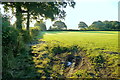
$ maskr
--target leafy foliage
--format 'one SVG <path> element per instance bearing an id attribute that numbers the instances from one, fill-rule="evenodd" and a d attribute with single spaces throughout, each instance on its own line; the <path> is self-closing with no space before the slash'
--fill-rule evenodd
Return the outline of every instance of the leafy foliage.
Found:
<path id="1" fill-rule="evenodd" d="M 45 23 L 38 21 L 34 24 L 34 26 L 39 28 L 39 30 L 45 31 L 46 29 L 46 27 Z"/>
<path id="2" fill-rule="evenodd" d="M 13 8 L 12 9 L 13 14 L 15 11 L 16 15 L 15 15 L 17 19 L 16 24 L 16 25 L 18 29 L 22 29 L 22 21 L 24 16 L 23 13 L 27 13 L 27 18 L 24 19 L 27 19 L 27 28 L 29 31 L 29 23 L 30 19 L 39 19 L 39 17 L 41 17 L 45 19 L 51 18 L 49 19 L 53 20 L 57 17 L 59 18 L 63 18 L 65 17 L 65 13 L 67 13 L 63 10 L 61 10 L 62 6 L 63 8 L 67 8 L 66 7 L 68 3 L 70 7 L 74 7 L 75 3 L 76 2 L 67 1 L 69 2 L 19 2 L 21 3 L 15 2 L 5 2 L 1 3 L 4 4 L 4 8 L 7 12 L 9 9 L 9 8 Z"/>
<path id="3" fill-rule="evenodd" d="M 102 21 L 104 22 L 100 21 L 96 21 L 92 23 L 88 28 L 90 30 L 120 30 L 120 22 L 116 21 Z"/>
<path id="4" fill-rule="evenodd" d="M 2 27 L 10 27 L 10 23 L 9 18 L 7 15 L 2 15 Z"/>
<path id="5" fill-rule="evenodd" d="M 56 21 L 53 25 L 53 27 L 50 27 L 50 30 L 63 30 L 67 29 L 67 27 L 65 23 L 61 21 Z"/>
<path id="6" fill-rule="evenodd" d="M 22 30 L 20 33 L 21 37 L 22 35 L 23 41 L 23 42 L 28 43 L 32 41 L 33 37 L 33 36 L 28 33 L 30 32 L 26 30 Z M 34 32 L 34 34 L 35 34 L 35 33 Z"/>
<path id="7" fill-rule="evenodd" d="M 47 78 L 93 78 L 101 78 L 106 77 L 111 78 L 117 78 L 118 76 L 116 68 L 118 68 L 118 61 L 119 57 L 117 56 L 120 54 L 116 54 L 114 53 L 118 53 L 118 48 L 117 44 L 118 36 L 117 32 L 113 31 L 100 31 L 76 32 L 54 32 L 49 32 L 45 31 L 47 32 L 41 32 L 44 33 L 43 38 L 40 44 L 33 45 L 31 48 L 31 56 L 26 53 L 26 49 L 30 50 L 24 46 L 24 44 L 22 49 L 20 48 L 21 44 L 17 49 L 21 50 L 17 52 L 21 53 L 15 57 L 13 55 L 12 48 L 10 47 L 9 46 L 7 50 L 4 46 L 3 48 L 3 52 L 5 52 L 6 50 L 7 56 L 3 55 L 4 64 L 2 65 L 6 68 L 3 69 L 4 73 L 4 78 L 12 78 L 10 77 L 17 78 L 30 78 L 34 79 Z M 19 34 L 17 39 L 20 42 L 24 41 L 21 35 Z M 72 62 L 70 66 L 66 66 L 68 62 Z M 12 32 L 8 30 L 11 29 L 9 26 L 7 32 Z M 114 52 L 113 54 L 108 53 L 109 51 Z M 15 33 L 16 29 L 12 28 Z M 35 28 L 34 26 L 35 31 L 39 29 L 35 29 Z M 45 33 L 47 33 L 49 34 L 45 34 Z M 75 63 L 75 65 L 72 64 Z"/>
<path id="8" fill-rule="evenodd" d="M 2 42 L 3 46 L 2 50 L 3 56 L 3 75 L 4 73 L 3 78 L 7 79 L 5 78 L 10 78 L 11 75 L 11 77 L 13 78 L 12 68 L 13 70 L 15 67 L 15 61 L 14 63 L 15 57 L 16 57 L 20 55 L 22 53 L 23 55 L 26 51 L 26 49 L 24 48 L 26 48 L 24 43 L 22 39 L 22 37 L 23 36 L 19 35 L 19 31 L 11 27 L 3 27 L 2 34 L 3 35 L 2 39 L 3 41 Z M 9 75 L 10 75 L 9 77 L 8 75 Z"/>
<path id="9" fill-rule="evenodd" d="M 5 26 L 2 26 L 2 58 L 3 64 L 2 62 L 3 70 L 2 69 L 3 76 L 2 74 L 3 79 L 8 80 L 6 79 L 22 78 L 35 78 L 37 75 L 36 70 L 35 72 L 34 64 L 33 64 L 31 56 L 28 53 L 28 51 L 31 49 L 27 46 L 27 42 L 28 44 L 34 37 L 35 39 L 35 35 L 33 36 L 32 36 L 27 33 L 30 33 L 26 30 L 20 30 L 20 31 L 17 29 L 13 27 L 9 27 L 9 25 L 5 24 Z M 5 18 L 5 19 L 2 20 L 10 21 L 7 19 Z M 37 35 L 38 33 L 39 32 L 35 33 L 33 33 Z M 28 66 L 31 65 L 31 67 Z"/>
<path id="10" fill-rule="evenodd" d="M 30 29 L 30 33 L 33 38 L 34 38 L 38 35 L 40 31 L 38 27 L 31 27 Z"/>
<path id="11" fill-rule="evenodd" d="M 78 24 L 78 28 L 83 29 L 89 28 L 88 27 L 88 26 L 85 22 L 81 22 Z"/>

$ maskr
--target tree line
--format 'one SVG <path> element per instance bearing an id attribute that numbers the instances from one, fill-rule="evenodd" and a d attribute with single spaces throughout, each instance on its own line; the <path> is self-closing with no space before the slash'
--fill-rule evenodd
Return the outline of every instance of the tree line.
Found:
<path id="1" fill-rule="evenodd" d="M 81 30 L 120 30 L 120 22 L 118 21 L 94 21 L 89 27 L 85 22 L 81 22 L 78 24 L 78 28 Z"/>
<path id="2" fill-rule="evenodd" d="M 120 22 L 118 21 L 94 21 L 89 27 L 86 23 L 82 21 L 80 22 L 79 22 L 78 26 L 78 30 L 120 30 Z M 49 30 L 65 30 L 69 30 L 69 29 L 67 29 L 67 27 L 65 23 L 61 21 L 58 21 L 54 22 L 55 23 L 51 26 L 50 26 Z M 74 30 L 75 29 L 71 29 L 70 30 Z"/>

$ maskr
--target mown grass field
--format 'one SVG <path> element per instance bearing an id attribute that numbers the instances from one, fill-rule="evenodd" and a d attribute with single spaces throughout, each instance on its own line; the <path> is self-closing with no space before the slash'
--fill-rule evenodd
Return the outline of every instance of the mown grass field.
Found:
<path id="1" fill-rule="evenodd" d="M 118 31 L 83 31 L 77 32 L 79 31 L 73 32 L 66 31 L 68 32 L 63 31 L 53 32 L 55 31 L 51 32 L 42 32 L 44 33 L 43 38 L 44 41 L 53 41 L 55 40 L 61 42 L 65 45 L 73 45 L 73 44 L 81 46 L 79 47 L 84 47 L 88 49 L 103 49 L 107 51 L 119 52 L 118 51 Z"/>
<path id="2" fill-rule="evenodd" d="M 39 34 L 43 34 L 42 39 L 40 39 L 41 43 L 33 46 L 32 47 L 33 50 L 32 53 L 35 53 L 33 60 L 35 63 L 36 67 L 43 78 L 48 77 L 55 77 L 60 78 L 58 77 L 73 78 L 116 78 L 120 77 L 119 72 L 119 54 L 120 56 L 118 49 L 118 31 L 46 31 Z M 68 62 L 71 62 L 71 65 L 67 66 Z M 38 36 L 38 38 L 41 38 L 41 36 Z"/>

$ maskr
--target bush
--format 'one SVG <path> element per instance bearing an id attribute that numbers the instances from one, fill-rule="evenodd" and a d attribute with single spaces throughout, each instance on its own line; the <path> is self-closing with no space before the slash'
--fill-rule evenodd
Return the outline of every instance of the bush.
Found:
<path id="1" fill-rule="evenodd" d="M 25 48 L 25 43 L 29 42 L 30 40 L 30 34 L 29 36 L 28 31 L 20 31 L 12 27 L 3 27 L 2 34 L 2 41 L 3 39 L 2 44 L 4 48 L 6 53 L 7 52 L 8 53 L 7 49 L 8 50 L 11 50 L 13 52 L 14 56 L 18 54 L 19 52 L 20 54 L 21 49 Z"/>
<path id="2" fill-rule="evenodd" d="M 17 62 L 14 62 L 18 59 L 16 58 L 22 54 L 23 55 L 24 55 L 28 52 L 28 48 L 29 49 L 25 43 L 26 43 L 26 40 L 23 40 L 27 37 L 23 36 L 25 33 L 24 31 L 22 34 L 22 32 L 12 27 L 2 27 L 2 58 L 3 64 L 2 62 L 3 70 L 4 71 L 2 71 L 4 75 L 3 74 L 3 78 L 10 78 L 14 76 L 17 76 L 12 74 L 13 73 L 12 70 L 13 69 L 16 67 L 18 68 L 18 66 L 19 66 L 21 65 L 16 65 Z"/>
<path id="3" fill-rule="evenodd" d="M 46 31 L 46 26 L 44 22 L 42 21 L 37 21 L 34 25 L 34 27 L 38 27 L 38 29 L 42 31 Z"/>
<path id="4" fill-rule="evenodd" d="M 20 34 L 22 37 L 23 38 L 23 42 L 28 43 L 32 41 L 32 38 L 30 34 L 29 35 L 29 31 L 25 30 L 22 30 L 20 33 Z"/>
<path id="5" fill-rule="evenodd" d="M 2 27 L 9 27 L 10 25 L 9 17 L 6 15 L 2 15 Z"/>
<path id="6" fill-rule="evenodd" d="M 22 77 L 24 77 L 24 75 L 28 76 L 26 75 L 31 74 L 30 72 L 34 73 L 33 70 L 34 72 L 33 68 L 31 71 L 29 68 L 34 67 L 31 63 L 32 66 L 30 67 L 28 67 L 29 63 L 28 64 L 24 61 L 27 61 L 27 59 L 30 63 L 30 60 L 28 60 L 30 58 L 29 54 L 28 56 L 29 47 L 25 44 L 28 43 L 33 39 L 31 38 L 36 36 L 34 35 L 37 35 L 39 33 L 38 29 L 35 29 L 37 28 L 31 30 L 31 32 L 33 36 L 32 37 L 29 33 L 29 31 L 25 30 L 19 30 L 13 27 L 10 27 L 10 23 L 7 17 L 8 16 L 2 17 L 3 18 L 2 25 L 2 63 L 3 61 L 2 66 L 2 78 L 6 80 L 11 79 L 17 77 L 17 78 Z M 20 69 L 23 68 L 23 70 Z"/>
<path id="7" fill-rule="evenodd" d="M 2 38 L 3 40 L 2 45 L 5 46 L 7 45 L 7 47 L 10 43 L 10 46 L 13 46 L 17 44 L 17 38 L 19 34 L 19 31 L 11 27 L 3 27 L 2 30 Z"/>
<path id="8" fill-rule="evenodd" d="M 39 29 L 38 27 L 34 27 L 30 28 L 30 33 L 33 39 L 34 38 L 36 38 L 34 37 L 38 35 L 40 30 Z"/>

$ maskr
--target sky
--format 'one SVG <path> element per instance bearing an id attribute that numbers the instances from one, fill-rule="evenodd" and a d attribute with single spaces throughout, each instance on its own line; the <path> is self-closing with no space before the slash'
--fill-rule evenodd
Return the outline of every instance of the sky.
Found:
<path id="1" fill-rule="evenodd" d="M 67 8 L 63 9 L 66 11 L 67 17 L 66 15 L 65 20 L 63 20 L 67 26 L 68 29 L 78 29 L 78 25 L 80 21 L 81 21 L 85 22 L 88 26 L 92 24 L 95 21 L 101 20 L 102 21 L 108 20 L 109 21 L 118 21 L 118 3 L 120 0 L 74 0 L 76 3 L 75 8 L 70 8 L 72 7 L 67 6 Z M 51 20 L 46 20 L 46 22 L 47 30 L 54 22 L 49 21 Z M 32 21 L 34 22 L 30 24 L 30 26 L 34 26 L 35 21 Z M 14 18 L 11 21 L 13 24 L 16 19 Z M 2 13 L 3 11 L 3 10 L 1 6 L 0 5 L 1 11 Z"/>
<path id="2" fill-rule="evenodd" d="M 118 21 L 118 3 L 120 0 L 75 0 L 76 4 L 74 9 L 69 7 L 66 9 L 65 9 L 67 13 L 67 15 L 65 19 L 65 22 L 68 27 L 68 28 L 72 28 L 77 29 L 78 27 L 78 23 L 81 21 L 85 22 L 87 25 L 91 25 L 92 23 L 92 22 L 100 20 L 102 21 L 109 20 L 114 20 Z"/>

